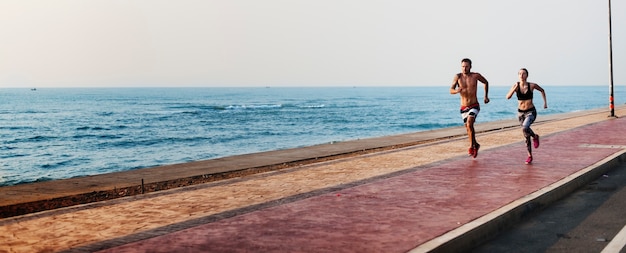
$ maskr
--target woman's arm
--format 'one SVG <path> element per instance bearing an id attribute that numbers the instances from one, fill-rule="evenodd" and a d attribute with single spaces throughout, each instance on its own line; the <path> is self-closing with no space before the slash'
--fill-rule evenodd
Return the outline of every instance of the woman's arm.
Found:
<path id="1" fill-rule="evenodd" d="M 546 95 L 544 89 L 537 84 L 535 82 L 532 87 L 537 90 L 541 92 L 544 103 L 543 109 L 544 107 L 544 109 L 548 108 L 547 104 L 547 100 Z"/>
<path id="2" fill-rule="evenodd" d="M 517 90 L 518 84 L 519 83 L 515 83 L 511 88 L 509 92 L 507 93 L 506 98 L 509 99 L 512 97 L 513 93 Z"/>

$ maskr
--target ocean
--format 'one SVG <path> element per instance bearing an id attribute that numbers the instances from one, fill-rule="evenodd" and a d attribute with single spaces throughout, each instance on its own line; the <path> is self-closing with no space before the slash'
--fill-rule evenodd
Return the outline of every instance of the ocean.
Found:
<path id="1" fill-rule="evenodd" d="M 0 89 L 0 186 L 10 185 L 99 174 L 223 157 L 242 154 L 284 149 L 461 126 L 458 95 L 449 95 L 448 86 L 432 87 L 337 87 L 297 88 L 269 87 L 247 88 L 43 88 L 35 90 L 11 88 Z M 545 115 L 601 108 L 608 108 L 609 88 L 604 86 L 567 87 L 559 86 L 545 86 L 549 109 L 539 109 L 538 122 Z M 482 104 L 477 122 L 481 123 L 515 118 L 517 101 L 504 99 L 509 87 L 491 86 L 490 91 L 490 104 Z M 615 87 L 615 105 L 624 104 L 626 93 L 625 87 Z M 539 108 L 543 105 L 539 92 L 535 92 L 535 105 Z M 481 87 L 478 96 L 482 103 L 483 93 Z"/>

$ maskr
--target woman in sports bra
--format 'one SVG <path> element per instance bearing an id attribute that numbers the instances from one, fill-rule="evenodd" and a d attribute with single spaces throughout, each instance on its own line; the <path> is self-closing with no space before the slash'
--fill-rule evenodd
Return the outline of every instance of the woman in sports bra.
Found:
<path id="1" fill-rule="evenodd" d="M 527 147 L 528 157 L 525 163 L 529 164 L 533 161 L 531 141 L 531 137 L 534 148 L 538 148 L 540 143 L 539 141 L 539 137 L 530 127 L 537 117 L 537 112 L 533 102 L 533 91 L 537 90 L 541 92 L 544 103 L 543 109 L 547 109 L 547 102 L 544 89 L 535 83 L 527 82 L 528 72 L 526 68 L 521 68 L 518 73 L 519 81 L 512 86 L 506 97 L 508 99 L 512 98 L 513 93 L 516 93 L 518 101 L 518 119 L 522 128 L 523 134 L 525 138 L 525 142 Z"/>

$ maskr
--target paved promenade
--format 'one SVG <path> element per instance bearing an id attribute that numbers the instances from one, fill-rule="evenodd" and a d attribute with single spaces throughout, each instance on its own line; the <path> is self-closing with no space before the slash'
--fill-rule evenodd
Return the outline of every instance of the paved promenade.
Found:
<path id="1" fill-rule="evenodd" d="M 560 115 L 540 116 L 532 128 L 541 136 L 541 146 L 535 151 L 533 164 L 525 165 L 526 154 L 521 132 L 515 120 L 479 124 L 477 138 L 482 147 L 476 159 L 467 156 L 467 139 L 462 128 L 456 128 L 250 155 L 182 165 L 175 165 L 81 179 L 65 180 L 0 188 L 0 206 L 49 198 L 136 183 L 138 178 L 149 182 L 209 174 L 213 172 L 298 161 L 379 148 L 379 151 L 300 165 L 292 165 L 282 169 L 195 185 L 0 219 L 0 252 L 408 252 L 452 252 L 470 249 L 531 212 L 542 207 L 600 176 L 617 164 L 626 161 L 626 117 L 608 118 L 608 110 L 594 110 Z M 626 115 L 626 106 L 616 107 L 617 116 Z"/>

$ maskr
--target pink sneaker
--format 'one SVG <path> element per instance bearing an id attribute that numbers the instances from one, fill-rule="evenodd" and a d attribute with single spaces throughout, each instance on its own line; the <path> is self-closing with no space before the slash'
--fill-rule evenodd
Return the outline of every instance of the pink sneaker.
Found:
<path id="1" fill-rule="evenodd" d="M 533 141 L 534 148 L 538 148 L 540 144 L 539 139 L 539 135 L 535 134 L 535 138 L 534 136 Z"/>
<path id="2" fill-rule="evenodd" d="M 532 156 L 530 156 L 526 159 L 525 164 L 531 164 L 533 159 Z"/>

